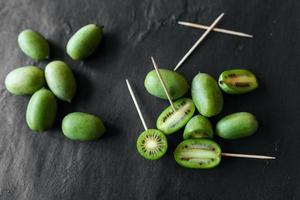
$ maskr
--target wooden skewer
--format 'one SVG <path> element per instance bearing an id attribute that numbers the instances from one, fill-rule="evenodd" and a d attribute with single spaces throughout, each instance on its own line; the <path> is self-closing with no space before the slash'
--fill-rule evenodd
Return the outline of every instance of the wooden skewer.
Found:
<path id="1" fill-rule="evenodd" d="M 221 153 L 222 156 L 231 157 L 247 158 L 260 159 L 265 159 L 272 160 L 277 158 L 275 157 L 270 156 L 258 155 L 244 154 L 228 153 Z"/>
<path id="2" fill-rule="evenodd" d="M 127 86 L 133 101 L 137 111 L 139 115 L 141 121 L 143 125 L 145 130 L 148 130 L 148 128 L 145 121 L 140 109 L 139 104 L 138 104 L 135 96 L 131 86 L 128 79 L 126 79 Z"/>
<path id="3" fill-rule="evenodd" d="M 235 31 L 219 28 L 213 28 L 212 30 L 216 32 L 225 33 L 225 34 L 234 35 L 242 37 L 253 38 L 253 35 L 248 34 L 241 32 Z M 209 30 L 209 26 L 204 25 L 195 23 L 180 21 L 178 21 L 178 24 L 185 26 L 201 29 L 207 30 L 208 28 Z"/>
<path id="4" fill-rule="evenodd" d="M 183 63 L 187 58 L 195 49 L 205 38 L 212 30 L 222 18 L 224 15 L 224 13 L 222 13 L 209 27 L 201 36 L 191 48 L 184 56 L 179 62 L 174 69 L 175 72 Z"/>
<path id="5" fill-rule="evenodd" d="M 164 81 L 161 75 L 157 65 L 153 57 L 151 57 L 152 62 L 158 77 L 160 81 L 166 95 L 172 108 L 173 112 L 177 111 L 176 110 L 176 109 L 172 100 L 170 97 L 169 93 L 167 89 Z"/>

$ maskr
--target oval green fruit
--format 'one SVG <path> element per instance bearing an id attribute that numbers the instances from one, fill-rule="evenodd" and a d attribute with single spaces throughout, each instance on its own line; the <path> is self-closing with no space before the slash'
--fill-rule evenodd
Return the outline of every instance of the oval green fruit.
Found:
<path id="1" fill-rule="evenodd" d="M 220 113 L 223 107 L 223 98 L 222 93 L 216 81 L 213 77 L 208 74 L 203 73 L 199 73 L 199 74 L 195 76 L 192 82 L 192 89 L 191 87 L 192 98 L 200 114 L 206 117 L 211 117 L 216 115 Z"/>
<path id="2" fill-rule="evenodd" d="M 86 113 L 80 112 L 74 112 L 65 116 L 62 122 L 62 130 L 65 136 L 70 139 L 72 140 L 87 141 L 95 140 L 102 136 L 106 129 L 103 123 L 100 118 L 94 115 Z"/>
<path id="3" fill-rule="evenodd" d="M 41 69 L 37 67 L 33 66 L 24 66 L 26 67 L 21 67 L 16 69 L 12 71 L 6 76 L 5 83 L 6 89 L 11 93 L 17 95 L 28 95 L 32 94 L 44 86 L 45 82 L 44 71 Z"/>
<path id="4" fill-rule="evenodd" d="M 257 80 L 255 75 L 251 72 L 247 70 L 243 69 L 234 69 L 232 70 L 228 70 L 223 72 L 219 77 L 219 85 L 222 90 L 227 93 L 232 94 L 241 94 L 250 92 L 256 89 L 258 86 Z"/>
<path id="5" fill-rule="evenodd" d="M 19 46 L 24 53 L 28 56 L 34 59 L 39 60 L 45 59 L 49 58 L 50 50 L 49 45 L 46 39 L 39 33 L 30 29 L 26 29 L 21 32 L 18 37 L 18 42 Z"/>
<path id="6" fill-rule="evenodd" d="M 179 144 L 176 148 L 174 152 L 174 157 L 176 162 L 180 165 L 187 168 L 201 169 L 205 169 L 212 168 L 220 164 L 221 158 L 221 149 L 219 145 L 213 141 L 212 140 L 204 139 L 187 139 L 189 140 L 185 140 Z"/>
<path id="7" fill-rule="evenodd" d="M 258 127 L 258 123 L 254 115 L 250 113 L 246 112 L 238 112 L 240 113 L 236 113 L 228 115 L 223 118 L 217 123 L 216 128 L 216 134 L 221 137 L 225 139 L 237 139 L 249 136 L 255 133 Z"/>
<path id="8" fill-rule="evenodd" d="M 192 139 L 209 138 L 213 138 L 213 129 L 211 124 L 209 120 L 205 117 L 200 115 L 197 115 L 190 119 L 190 121 L 186 124 L 185 129 L 183 135 L 184 140 L 188 139 Z"/>
<path id="9" fill-rule="evenodd" d="M 42 88 L 33 94 L 28 104 L 26 114 L 26 120 L 29 127 L 31 129 L 35 131 L 43 131 L 48 129 L 52 127 L 55 121 L 57 110 L 57 101 L 55 97 L 52 92 L 46 89 Z"/>
<path id="10" fill-rule="evenodd" d="M 87 57 L 93 53 L 100 43 L 102 38 L 102 27 L 100 27 L 94 24 L 89 24 L 79 29 L 70 39 L 67 44 L 66 50 L 68 55 L 74 60 L 79 60 L 83 59 Z"/>
<path id="11" fill-rule="evenodd" d="M 156 123 L 157 128 L 166 134 L 171 134 L 177 131 L 187 124 L 186 123 L 190 120 L 190 119 L 193 115 L 195 110 L 195 106 L 192 100 L 187 98 L 183 98 L 174 102 L 174 106 L 176 110 L 175 112 L 174 112 L 171 106 L 168 106 L 159 116 Z"/>
<path id="12" fill-rule="evenodd" d="M 48 85 L 51 90 L 56 96 L 58 98 L 64 101 L 72 102 L 71 101 L 71 100 L 74 96 L 76 92 L 76 82 L 73 74 L 69 66 L 65 63 L 61 61 L 53 61 L 46 66 L 45 71 L 45 75 L 46 81 Z"/>
<path id="13" fill-rule="evenodd" d="M 177 99 L 183 96 L 188 91 L 190 87 L 188 83 L 184 77 L 178 73 L 170 70 L 164 69 L 159 69 L 162 77 L 165 83 L 171 98 L 172 100 Z M 147 74 L 147 75 L 144 82 L 145 87 L 148 92 L 152 95 L 163 99 L 167 99 L 167 96 L 166 96 L 160 81 L 154 69 Z"/>

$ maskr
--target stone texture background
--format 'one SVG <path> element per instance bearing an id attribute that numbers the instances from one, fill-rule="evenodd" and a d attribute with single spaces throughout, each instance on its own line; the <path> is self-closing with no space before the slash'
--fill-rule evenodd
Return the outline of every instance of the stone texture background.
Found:
<path id="1" fill-rule="evenodd" d="M 300 2 L 293 0 L 253 0 L 249 1 L 229 0 L 177 0 L 173 1 L 161 0 L 144 1 L 132 0 L 85 0 L 51 0 L 0 0 L 0 127 L 0 200 L 38 200 L 129 199 L 212 199 L 216 200 L 249 199 L 269 200 L 300 199 L 299 148 L 300 135 L 298 130 L 300 113 L 299 100 L 300 78 L 299 49 Z M 154 56 L 161 67 L 171 69 L 204 31 L 176 25 L 177 20 L 184 20 L 206 24 L 210 24 L 223 11 L 226 15 L 218 26 L 253 34 L 255 38 L 251 40 L 213 32 L 178 71 L 190 81 L 199 71 L 208 73 L 216 77 L 225 69 L 242 67 L 252 70 L 258 77 L 260 85 L 259 89 L 250 94 L 238 96 L 225 95 L 225 106 L 221 115 L 211 119 L 214 124 L 221 117 L 232 112 L 247 111 L 254 113 L 260 122 L 260 129 L 254 136 L 236 141 L 227 141 L 216 138 L 225 152 L 234 152 L 273 155 L 278 158 L 273 162 L 244 159 L 224 158 L 220 166 L 211 170 L 191 170 L 182 168 L 175 163 L 172 152 L 182 138 L 182 131 L 169 137 L 169 149 L 166 155 L 160 160 L 152 162 L 141 158 L 137 153 L 135 143 L 139 134 L 143 129 L 126 87 L 125 78 L 129 78 L 134 87 L 149 127 L 155 127 L 156 117 L 169 103 L 151 96 L 144 90 L 143 81 L 148 71 L 152 69 L 150 55 Z M 25 112 L 29 97 L 14 97 L 5 90 L 4 81 L 6 74 L 17 67 L 27 65 L 36 65 L 44 68 L 49 61 L 36 62 L 24 55 L 17 46 L 16 39 L 20 31 L 26 28 L 31 28 L 42 33 L 51 43 L 51 60 L 60 59 L 68 63 L 74 71 L 78 84 L 78 92 L 72 104 L 59 102 L 59 114 L 54 128 L 44 133 L 36 134 L 29 130 L 25 121 Z M 108 128 L 108 132 L 101 140 L 94 142 L 73 142 L 63 136 L 60 129 L 61 120 L 68 113 L 73 111 L 90 112 L 101 117 Z M 65 45 L 72 34 L 79 28 L 87 23 L 96 23 L 105 27 L 104 41 L 95 54 L 84 61 L 73 61 L 65 54 Z"/>

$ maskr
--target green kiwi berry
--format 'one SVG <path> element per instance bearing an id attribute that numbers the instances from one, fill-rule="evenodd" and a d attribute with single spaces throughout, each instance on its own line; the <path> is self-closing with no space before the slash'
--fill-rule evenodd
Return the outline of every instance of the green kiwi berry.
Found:
<path id="1" fill-rule="evenodd" d="M 222 93 L 216 81 L 213 77 L 208 74 L 203 73 L 199 73 L 199 74 L 195 76 L 192 82 L 192 89 L 191 87 L 192 98 L 200 114 L 206 117 L 211 117 L 216 115 L 220 113 L 223 107 L 223 98 Z"/>
<path id="2" fill-rule="evenodd" d="M 213 129 L 211 124 L 209 120 L 205 117 L 200 115 L 197 115 L 192 118 L 189 121 L 186 125 L 184 130 L 183 137 L 185 140 L 188 139 L 210 138 L 213 138 Z"/>
<path id="3" fill-rule="evenodd" d="M 166 153 L 168 146 L 167 138 L 166 137 L 161 131 L 154 129 L 149 129 L 141 133 L 141 134 L 138 138 L 137 143 L 137 147 L 138 151 L 143 158 L 150 160 L 155 160 L 160 158 Z"/>
<path id="4" fill-rule="evenodd" d="M 56 116 L 57 112 L 57 101 L 53 93 L 50 91 L 46 89 L 42 88 L 33 94 L 28 104 L 26 114 L 26 120 L 29 127 L 31 129 L 35 131 L 44 131 L 52 127 L 55 121 Z"/>
<path id="5" fill-rule="evenodd" d="M 74 96 L 76 92 L 76 82 L 72 71 L 69 66 L 65 63 L 61 61 L 53 61 L 48 64 L 45 69 L 45 75 L 46 81 L 48 85 L 51 90 L 56 96 L 58 98 L 64 101 L 66 101 L 71 102 L 71 101 Z"/>
<path id="6" fill-rule="evenodd" d="M 103 27 L 100 27 L 94 24 L 89 24 L 79 29 L 70 39 L 67 44 L 66 50 L 68 55 L 74 60 L 80 60 L 84 59 L 89 56 L 93 53 L 100 43 L 102 39 L 103 30 Z"/>
<path id="7" fill-rule="evenodd" d="M 178 99 L 179 98 L 186 94 L 190 87 L 188 83 L 184 77 L 178 73 L 170 70 L 164 69 L 159 69 L 161 75 L 166 85 L 168 91 L 172 100 Z M 162 86 L 160 81 L 154 69 L 147 74 L 147 75 L 144 82 L 144 85 L 147 91 L 152 95 L 163 99 L 167 99 L 167 97 Z"/>
<path id="8" fill-rule="evenodd" d="M 254 90 L 258 87 L 258 83 L 256 77 L 253 73 L 248 70 L 242 69 L 234 69 L 232 70 L 228 70 L 223 72 L 219 77 L 219 85 L 222 90 L 227 93 L 232 94 L 241 94 L 250 92 Z"/>
<path id="9" fill-rule="evenodd" d="M 167 107 L 159 116 L 156 123 L 157 128 L 166 134 L 171 134 L 177 131 L 183 127 L 189 120 L 193 115 L 195 111 L 195 106 L 192 100 L 187 98 L 183 98 L 174 102 L 174 106 L 176 110 L 175 113 L 173 110 L 171 106 Z"/>
<path id="10" fill-rule="evenodd" d="M 90 141 L 95 140 L 99 138 L 103 135 L 106 130 L 105 126 L 100 118 L 94 115 L 86 113 L 80 112 L 74 112 L 65 116 L 62 122 L 62 130 L 64 135 L 68 138 L 72 140 L 86 141 Z"/>
<path id="11" fill-rule="evenodd" d="M 254 134 L 256 131 L 258 127 L 258 123 L 254 115 L 250 113 L 246 112 L 237 112 L 239 113 L 234 113 L 226 116 L 224 117 L 217 123 L 216 128 L 216 134 L 221 137 L 225 139 L 231 139 L 229 140 L 243 138 Z"/>
<path id="12" fill-rule="evenodd" d="M 201 169 L 205 169 L 212 168 L 220 164 L 221 158 L 221 149 L 219 145 L 215 142 L 211 140 L 205 139 L 187 139 L 189 140 L 185 140 L 179 144 L 176 148 L 174 152 L 174 157 L 176 162 L 180 165 L 187 168 Z"/>
<path id="13" fill-rule="evenodd" d="M 37 60 L 41 60 L 49 58 L 50 52 L 50 48 L 48 43 L 46 39 L 39 33 L 30 29 L 26 29 L 21 32 L 18 37 L 18 44 L 22 51 L 28 56 L 32 58 Z"/>
<path id="14" fill-rule="evenodd" d="M 37 67 L 33 66 L 24 66 L 26 67 L 22 67 L 15 69 L 9 73 L 6 77 L 5 82 L 6 89 L 11 93 L 15 95 L 28 95 L 32 94 L 41 88 L 45 85 L 45 81 L 44 72 L 43 70 Z"/>

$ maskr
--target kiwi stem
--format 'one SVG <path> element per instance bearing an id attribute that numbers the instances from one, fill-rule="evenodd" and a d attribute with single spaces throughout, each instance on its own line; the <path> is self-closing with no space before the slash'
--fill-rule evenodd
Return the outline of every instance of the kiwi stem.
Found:
<path id="1" fill-rule="evenodd" d="M 269 156 L 259 155 L 244 154 L 228 153 L 221 153 L 222 156 L 231 157 L 247 158 L 261 159 L 265 159 L 270 160 L 276 159 L 276 157 Z"/>
<path id="2" fill-rule="evenodd" d="M 222 13 L 219 17 L 214 20 L 214 21 L 209 27 L 201 36 L 191 48 L 183 57 L 179 62 L 174 69 L 174 71 L 176 71 L 190 55 L 196 48 L 206 37 L 213 29 L 222 18 L 224 15 L 224 13 Z"/>
<path id="3" fill-rule="evenodd" d="M 128 79 L 126 79 L 127 86 L 133 101 L 137 111 L 139 115 L 141 121 L 143 125 L 145 130 L 148 130 L 148 128 L 145 121 L 140 109 L 139 104 L 138 104 L 134 93 L 132 89 L 132 88 Z"/>
<path id="4" fill-rule="evenodd" d="M 157 65 L 153 57 L 151 55 L 151 59 L 156 72 L 159 79 L 166 95 L 172 108 L 173 112 L 177 111 L 176 110 L 176 109 L 172 100 L 170 97 L 169 93 L 167 89 L 164 81 L 161 75 Z"/>
<path id="5" fill-rule="evenodd" d="M 216 32 L 224 33 L 226 34 L 238 36 L 242 37 L 253 38 L 253 35 L 247 34 L 242 32 L 234 31 L 226 29 L 216 28 L 211 29 Z M 205 25 L 195 23 L 180 21 L 178 21 L 178 24 L 185 26 L 190 27 L 201 29 L 207 30 L 210 27 Z"/>

